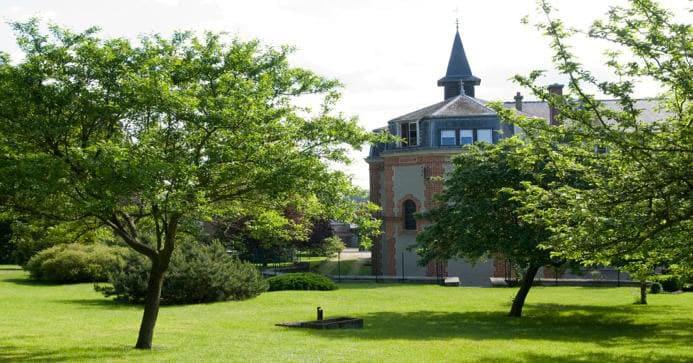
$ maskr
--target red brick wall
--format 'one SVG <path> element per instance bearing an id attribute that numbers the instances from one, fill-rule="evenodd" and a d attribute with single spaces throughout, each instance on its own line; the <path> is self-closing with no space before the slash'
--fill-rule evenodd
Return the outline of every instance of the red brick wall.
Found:
<path id="1" fill-rule="evenodd" d="M 382 208 L 381 201 L 381 197 L 380 193 L 382 180 L 379 172 L 383 171 L 383 162 L 369 162 L 370 186 L 370 193 L 369 198 L 371 202 L 378 205 Z M 382 266 L 382 236 L 380 236 L 374 240 L 371 255 L 371 266 L 372 274 L 377 276 L 383 273 L 381 266 Z M 382 217 L 382 211 L 378 213 L 378 217 Z"/>

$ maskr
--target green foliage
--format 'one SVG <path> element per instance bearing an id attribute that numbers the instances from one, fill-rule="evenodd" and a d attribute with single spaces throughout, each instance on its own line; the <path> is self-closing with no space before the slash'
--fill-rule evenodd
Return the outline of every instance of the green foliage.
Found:
<path id="1" fill-rule="evenodd" d="M 682 279 L 678 276 L 672 275 L 656 275 L 651 279 L 662 285 L 664 291 L 671 292 L 680 291 L 683 287 L 684 283 Z"/>
<path id="2" fill-rule="evenodd" d="M 12 224 L 12 234 L 10 242 L 13 247 L 12 259 L 14 263 L 21 265 L 25 265 L 31 257 L 35 255 L 41 251 L 53 246 L 74 243 L 91 244 L 112 239 L 112 236 L 107 231 L 89 223 L 51 223 L 41 220 L 24 221 L 18 220 Z"/>
<path id="3" fill-rule="evenodd" d="M 267 279 L 269 286 L 269 291 L 294 290 L 336 290 L 338 287 L 332 280 L 325 276 L 314 273 L 290 273 L 276 276 Z"/>
<path id="4" fill-rule="evenodd" d="M 0 194 L 4 208 L 51 221 L 89 222 L 105 226 L 136 251 L 151 260 L 153 280 L 163 279 L 180 234 L 219 215 L 243 215 L 245 210 L 283 211 L 290 202 L 313 201 L 322 208 L 324 216 L 350 217 L 355 206 L 348 197 L 355 191 L 348 176 L 333 167 L 348 161 L 349 151 L 372 141 L 381 141 L 383 137 L 364 130 L 355 119 L 333 111 L 339 98 L 339 82 L 289 64 L 290 47 L 269 48 L 256 41 L 244 41 L 216 33 L 176 32 L 168 38 L 157 34 L 139 37 L 137 41 L 116 37 L 101 39 L 95 27 L 78 33 L 55 25 L 43 32 L 37 20 L 12 24 L 22 55 L 14 62 L 5 53 L 0 55 Z M 150 302 L 137 347 L 150 349 L 156 315 L 159 283 L 151 283 Z M 303 106 L 307 94 L 320 103 L 315 107 Z"/>
<path id="5" fill-rule="evenodd" d="M 32 278 L 42 281 L 58 283 L 101 282 L 107 280 L 107 271 L 120 269 L 125 266 L 125 259 L 128 249 L 121 247 L 112 247 L 100 244 L 85 244 L 73 243 L 71 244 L 63 244 L 48 248 L 39 252 L 30 258 L 25 268 L 30 272 Z"/>
<path id="6" fill-rule="evenodd" d="M 660 265 L 676 265 L 683 271 L 693 269 L 693 251 L 690 247 L 690 237 L 693 233 L 693 127 L 693 68 L 690 63 L 693 40 L 690 24 L 676 22 L 670 13 L 652 0 L 630 0 L 628 7 L 612 7 L 604 20 L 595 21 L 588 31 L 579 32 L 567 29 L 548 1 L 541 1 L 542 20 L 537 26 L 548 38 L 553 49 L 555 66 L 564 78 L 569 80 L 565 94 L 561 96 L 548 93 L 538 70 L 527 76 L 516 76 L 516 82 L 530 89 L 533 95 L 557 110 L 560 126 L 548 126 L 544 120 L 535 120 L 495 105 L 503 121 L 522 127 L 528 141 L 536 145 L 536 150 L 556 171 L 559 178 L 549 185 L 529 184 L 514 197 L 524 206 L 523 221 L 540 221 L 552 231 L 552 238 L 543 245 L 560 257 L 578 260 L 589 265 L 613 265 L 642 277 L 650 275 Z M 570 45 L 571 38 L 585 33 L 591 40 L 606 41 L 612 45 L 606 55 L 606 64 L 615 77 L 601 81 L 580 63 L 579 55 L 583 50 L 573 50 Z M 657 113 L 648 115 L 635 97 L 635 84 L 652 81 L 661 94 L 646 101 L 658 105 Z M 584 183 L 572 184 L 563 175 L 577 174 Z M 616 107 L 608 106 L 598 98 L 615 99 Z M 607 154 L 595 154 L 595 146 L 606 147 Z M 643 116 L 656 118 L 652 123 L 643 121 Z"/>
<path id="7" fill-rule="evenodd" d="M 420 217 L 433 222 L 416 237 L 423 264 L 434 259 L 464 258 L 473 261 L 501 254 L 523 268 L 530 265 L 539 266 L 551 263 L 550 251 L 538 247 L 549 238 L 549 233 L 541 224 L 520 221 L 522 204 L 513 199 L 514 192 L 522 190 L 525 183 L 545 183 L 550 176 L 544 165 L 519 138 L 502 139 L 496 146 L 482 143 L 464 147 L 461 153 L 453 159 L 454 169 L 445 181 L 445 189 L 438 197 L 438 203 L 435 208 L 425 213 Z"/>
<path id="8" fill-rule="evenodd" d="M 556 179 L 557 170 L 549 165 L 546 160 L 536 153 L 533 145 L 515 137 L 502 139 L 495 145 L 481 143 L 465 146 L 460 154 L 453 158 L 454 169 L 446 178 L 444 191 L 437 196 L 437 205 L 421 215 L 432 223 L 417 235 L 418 254 L 422 256 L 420 263 L 426 263 L 432 260 L 445 260 L 457 257 L 475 262 L 483 258 L 506 258 L 521 271 L 520 287 L 513 301 L 509 315 L 520 318 L 526 297 L 540 268 L 547 265 L 559 266 L 564 260 L 553 258 L 551 249 L 542 245 L 549 239 L 551 232 L 541 220 L 522 219 L 525 206 L 515 197 L 529 185 L 547 185 Z M 571 183 L 579 183 L 579 179 L 574 179 Z"/>
<path id="9" fill-rule="evenodd" d="M 209 245 L 203 245 L 196 243 L 186 243 L 173 254 L 161 294 L 161 304 L 189 304 L 233 300 L 243 300 L 257 296 L 267 289 L 267 284 L 256 267 L 249 263 L 241 262 L 227 254 L 223 246 L 219 243 L 213 243 Z M 150 267 L 150 263 L 146 258 L 130 252 L 125 268 L 120 268 L 110 271 L 108 279 L 112 286 L 96 286 L 97 290 L 103 292 L 105 296 L 114 296 L 120 300 L 136 303 L 143 302 L 147 292 L 147 284 Z"/>
<path id="10" fill-rule="evenodd" d="M 323 245 L 320 250 L 321 254 L 319 255 L 324 256 L 331 257 L 336 255 L 343 251 L 345 247 L 344 243 L 340 237 L 336 236 L 331 236 L 333 237 L 326 238 Z"/>

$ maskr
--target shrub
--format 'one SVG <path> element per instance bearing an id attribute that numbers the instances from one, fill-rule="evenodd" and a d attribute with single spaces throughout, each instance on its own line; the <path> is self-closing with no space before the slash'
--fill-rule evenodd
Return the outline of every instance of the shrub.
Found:
<path id="1" fill-rule="evenodd" d="M 108 240 L 111 232 L 103 228 L 94 228 L 84 224 L 75 222 L 64 223 L 52 225 L 41 221 L 22 221 L 18 220 L 11 224 L 11 228 L 12 232 L 10 242 L 13 248 L 12 257 L 13 262 L 23 266 L 25 266 L 32 257 L 41 251 L 57 245 L 78 243 L 85 244 L 94 244 Z"/>
<path id="2" fill-rule="evenodd" d="M 338 254 L 344 250 L 345 246 L 343 242 L 338 236 L 333 236 L 325 239 L 322 249 L 322 255 L 330 257 L 334 256 Z"/>
<path id="3" fill-rule="evenodd" d="M 209 245 L 202 245 L 198 243 L 188 243 L 180 245 L 174 253 L 164 280 L 161 298 L 161 304 L 184 304 L 247 299 L 258 295 L 267 290 L 267 284 L 256 267 L 249 263 L 242 262 L 228 255 L 222 245 L 216 242 Z M 101 291 L 106 296 L 115 296 L 118 300 L 136 303 L 143 302 L 146 295 L 150 264 L 149 259 L 133 252 L 127 258 L 127 267 L 109 272 L 109 281 L 113 286 L 96 286 L 97 291 Z"/>
<path id="4" fill-rule="evenodd" d="M 657 294 L 661 292 L 662 290 L 662 285 L 658 282 L 653 282 L 650 287 L 650 293 L 653 294 Z"/>
<path id="5" fill-rule="evenodd" d="M 59 283 L 98 282 L 107 280 L 108 271 L 115 269 L 123 268 L 125 264 L 125 256 L 128 252 L 128 248 L 118 247 L 112 247 L 100 244 L 83 244 L 73 243 L 55 246 L 41 251 L 29 259 L 25 267 L 29 271 L 32 278 L 43 281 Z"/>
<path id="6" fill-rule="evenodd" d="M 672 292 L 681 290 L 683 286 L 683 282 L 681 278 L 677 276 L 673 275 L 656 275 L 654 281 L 659 282 L 662 286 L 663 290 L 668 292 Z"/>
<path id="7" fill-rule="evenodd" d="M 332 280 L 325 276 L 314 273 L 289 273 L 272 277 L 267 280 L 269 284 L 269 291 L 294 290 L 333 290 L 337 289 L 337 285 Z"/>

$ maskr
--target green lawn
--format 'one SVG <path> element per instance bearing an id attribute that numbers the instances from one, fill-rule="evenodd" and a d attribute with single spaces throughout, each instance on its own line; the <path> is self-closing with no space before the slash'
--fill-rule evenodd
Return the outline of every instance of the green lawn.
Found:
<path id="1" fill-rule="evenodd" d="M 597 361 L 693 361 L 693 293 L 650 296 L 650 306 L 633 305 L 637 291 L 633 288 L 593 288 L 555 287 L 535 288 L 529 294 L 525 318 L 511 319 L 504 317 L 515 289 L 461 288 L 415 285 L 346 284 L 334 292 L 272 292 L 248 301 L 162 308 L 155 338 L 155 349 L 149 353 L 130 349 L 134 343 L 141 312 L 140 307 L 115 304 L 94 292 L 90 284 L 56 286 L 32 283 L 25 273 L 13 267 L 0 266 L 0 360 L 20 360 L 191 361 L 367 361 L 415 362 L 430 361 Z M 316 306 L 323 306 L 327 316 L 344 315 L 363 317 L 366 323 L 364 330 L 324 331 L 299 330 L 277 327 L 273 323 L 313 318 Z"/>

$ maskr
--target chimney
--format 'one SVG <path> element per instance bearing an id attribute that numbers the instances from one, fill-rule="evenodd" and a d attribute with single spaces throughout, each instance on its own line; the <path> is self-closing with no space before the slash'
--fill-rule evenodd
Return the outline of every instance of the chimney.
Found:
<path id="1" fill-rule="evenodd" d="M 522 103 L 523 97 L 519 91 L 518 91 L 514 97 L 515 103 L 515 107 L 517 111 L 522 111 Z"/>
<path id="2" fill-rule="evenodd" d="M 561 97 L 563 94 L 563 85 L 555 83 L 550 85 L 547 87 L 551 97 Z M 558 125 L 559 123 L 556 118 L 558 114 L 557 110 L 553 106 L 549 105 L 549 121 L 550 125 Z"/>

